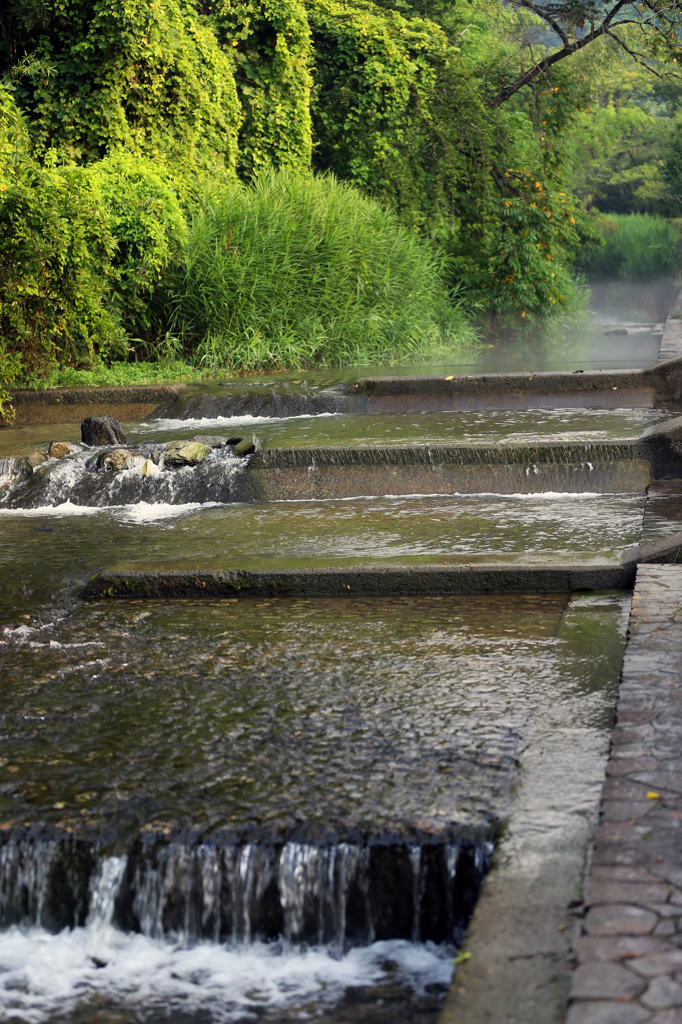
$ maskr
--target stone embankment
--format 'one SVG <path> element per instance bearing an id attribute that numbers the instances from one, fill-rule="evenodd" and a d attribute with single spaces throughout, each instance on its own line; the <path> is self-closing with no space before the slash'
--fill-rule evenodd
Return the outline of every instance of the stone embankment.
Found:
<path id="1" fill-rule="evenodd" d="M 639 565 L 614 728 L 586 901 L 586 914 L 577 952 L 579 965 L 574 974 L 570 991 L 571 1003 L 566 1024 L 682 1024 L 682 567 L 675 565 Z"/>

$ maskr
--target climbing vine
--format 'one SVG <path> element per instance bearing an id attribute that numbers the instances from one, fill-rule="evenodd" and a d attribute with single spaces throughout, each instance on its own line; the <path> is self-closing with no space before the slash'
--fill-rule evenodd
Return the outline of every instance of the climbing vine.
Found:
<path id="1" fill-rule="evenodd" d="M 237 135 L 242 117 L 234 79 L 234 58 L 222 50 L 214 34 L 185 0 L 45 0 L 47 25 L 35 27 L 25 45 L 32 46 L 36 67 L 21 78 L 17 97 L 29 115 L 37 155 L 56 150 L 61 158 L 78 162 L 94 160 L 121 149 L 181 163 L 182 167 L 199 171 L 232 170 L 236 165 Z"/>
<path id="2" fill-rule="evenodd" d="M 209 7 L 221 45 L 234 55 L 237 87 L 243 110 L 243 120 L 239 135 L 239 168 L 247 177 L 267 166 L 289 166 L 300 170 L 309 167 L 312 147 L 310 105 L 311 73 L 310 32 L 306 12 L 300 0 L 213 0 Z"/>

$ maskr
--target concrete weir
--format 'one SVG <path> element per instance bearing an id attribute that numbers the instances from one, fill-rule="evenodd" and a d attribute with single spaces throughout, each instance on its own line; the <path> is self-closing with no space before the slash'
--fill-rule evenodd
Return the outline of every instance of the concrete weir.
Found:
<path id="1" fill-rule="evenodd" d="M 590 443 L 483 444 L 388 446 L 379 445 L 349 448 L 323 448 L 265 449 L 254 454 L 240 484 L 245 499 L 285 500 L 318 499 L 391 494 L 444 493 L 532 493 L 542 491 L 619 493 L 643 490 L 650 480 L 650 462 L 661 462 L 657 452 L 659 436 L 655 440 Z"/>
<path id="2" fill-rule="evenodd" d="M 356 412 L 374 413 L 385 412 L 405 413 L 425 411 L 483 409 L 598 408 L 639 407 L 678 401 L 682 398 L 682 359 L 678 356 L 642 370 L 547 372 L 431 377 L 367 377 L 342 389 L 343 394 L 356 400 Z"/>
<path id="3" fill-rule="evenodd" d="M 628 562 L 622 565 L 605 563 L 601 565 L 544 567 L 525 565 L 510 567 L 494 565 L 397 567 L 393 568 L 368 567 L 345 569 L 202 571 L 101 571 L 89 582 L 81 594 L 85 598 L 184 599 L 188 598 L 287 597 L 377 596 L 426 594 L 551 593 L 622 589 L 629 589 L 634 582 L 635 562 Z"/>

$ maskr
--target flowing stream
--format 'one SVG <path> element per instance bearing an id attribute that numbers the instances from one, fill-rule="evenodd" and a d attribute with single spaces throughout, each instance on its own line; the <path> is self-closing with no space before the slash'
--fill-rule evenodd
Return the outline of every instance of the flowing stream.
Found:
<path id="1" fill-rule="evenodd" d="M 201 465 L 173 468 L 165 463 L 166 444 L 181 437 L 258 433 L 268 446 L 339 445 L 535 442 L 539 434 L 558 443 L 628 440 L 668 413 L 653 410 L 358 417 L 338 413 L 262 419 L 257 407 L 237 421 L 214 390 L 164 418 L 130 425 L 130 458 L 113 470 L 102 463 L 107 452 L 81 448 L 27 470 L 26 455 L 48 440 L 78 440 L 71 427 L 26 427 L 0 434 L 0 826 L 0 1019 L 31 1024 L 109 1024 L 315 1021 L 435 1024 L 491 854 L 504 828 L 518 838 L 531 821 L 536 851 L 574 843 L 597 804 L 599 769 L 605 757 L 627 620 L 628 598 L 622 594 L 446 597 L 84 602 L 78 595 L 92 574 L 103 568 L 287 568 L 389 564 L 600 562 L 618 560 L 641 535 L 644 493 L 426 494 L 267 502 L 233 500 L 249 464 L 226 446 L 212 449 Z M 568 774 L 588 780 L 581 790 L 564 787 L 561 814 L 535 801 L 520 767 L 530 744 L 561 749 Z"/>

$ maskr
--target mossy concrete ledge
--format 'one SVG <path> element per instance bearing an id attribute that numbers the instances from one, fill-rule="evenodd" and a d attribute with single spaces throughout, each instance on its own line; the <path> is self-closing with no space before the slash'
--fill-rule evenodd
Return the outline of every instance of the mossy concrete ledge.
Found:
<path id="1" fill-rule="evenodd" d="M 449 375 L 426 377 L 366 377 L 355 383 L 342 386 L 339 391 L 363 404 L 363 411 L 370 413 L 432 411 L 478 409 L 504 409 L 590 407 L 612 408 L 625 407 L 643 407 L 682 400 L 682 357 L 676 357 L 642 370 L 582 371 L 578 366 L 574 372 L 549 372 L 496 374 Z"/>
<path id="2" fill-rule="evenodd" d="M 105 386 L 54 388 L 44 390 L 20 389 L 12 392 L 11 399 L 15 412 L 14 426 L 42 423 L 54 423 L 77 422 L 88 416 L 99 415 L 113 415 L 120 419 L 133 420 L 143 418 L 176 399 L 184 384 L 165 384 L 157 385 Z"/>
<path id="3" fill-rule="evenodd" d="M 635 575 L 635 564 L 606 563 L 598 566 L 510 566 L 483 565 L 375 567 L 289 570 L 139 571 L 102 571 L 90 580 L 80 595 L 87 599 L 125 598 L 132 599 L 211 599 L 245 597 L 293 597 L 430 595 L 504 593 L 555 593 L 632 588 Z"/>

